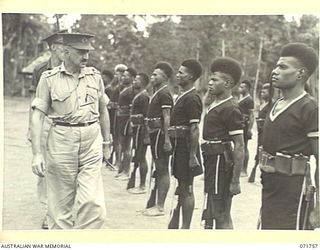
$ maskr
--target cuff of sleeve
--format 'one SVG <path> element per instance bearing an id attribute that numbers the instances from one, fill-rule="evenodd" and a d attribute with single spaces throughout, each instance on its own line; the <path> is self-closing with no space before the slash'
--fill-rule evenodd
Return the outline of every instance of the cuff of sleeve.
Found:
<path id="1" fill-rule="evenodd" d="M 32 102 L 31 107 L 34 108 L 35 108 L 41 111 L 46 114 L 47 114 L 48 109 L 48 105 L 45 101 L 38 97 L 36 97 Z"/>
<path id="2" fill-rule="evenodd" d="M 167 109 L 167 108 L 171 109 L 173 107 L 170 105 L 162 105 L 161 108 L 163 109 Z"/>
<path id="3" fill-rule="evenodd" d="M 192 123 L 199 123 L 201 121 L 198 119 L 192 119 L 188 122 L 191 124 Z"/>
<path id="4" fill-rule="evenodd" d="M 235 135 L 243 134 L 243 130 L 235 130 L 233 131 L 229 131 L 229 134 L 230 136 Z"/>
<path id="5" fill-rule="evenodd" d="M 315 132 L 311 132 L 307 133 L 307 137 L 319 137 L 319 132 L 317 131 Z"/>

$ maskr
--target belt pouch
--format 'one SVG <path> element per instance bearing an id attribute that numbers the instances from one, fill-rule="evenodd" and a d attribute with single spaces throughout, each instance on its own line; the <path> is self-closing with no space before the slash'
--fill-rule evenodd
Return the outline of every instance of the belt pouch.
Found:
<path id="1" fill-rule="evenodd" d="M 275 168 L 276 172 L 283 173 L 281 174 L 291 175 L 291 163 L 292 161 L 291 156 L 282 154 L 283 153 L 276 153 L 275 160 Z"/>

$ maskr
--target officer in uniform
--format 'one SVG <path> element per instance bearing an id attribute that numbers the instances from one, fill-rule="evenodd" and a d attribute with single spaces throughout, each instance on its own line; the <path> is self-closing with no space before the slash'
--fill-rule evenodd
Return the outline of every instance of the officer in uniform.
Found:
<path id="1" fill-rule="evenodd" d="M 183 61 L 176 76 L 177 80 L 177 84 L 181 87 L 182 92 L 176 99 L 171 113 L 169 133 L 173 146 L 172 167 L 174 177 L 178 180 L 178 186 L 176 192 L 178 196 L 178 208 L 182 207 L 182 229 L 189 229 L 191 223 L 194 207 L 193 179 L 195 175 L 199 175 L 203 173 L 200 163 L 199 134 L 199 124 L 202 112 L 202 101 L 194 86 L 197 79 L 201 76 L 202 70 L 201 64 L 197 60 L 191 59 Z"/>
<path id="2" fill-rule="evenodd" d="M 155 163 L 156 174 L 155 175 L 155 179 L 157 186 L 156 199 L 157 197 L 156 205 L 147 209 L 143 213 L 144 216 L 164 216 L 164 207 L 165 201 L 170 185 L 170 179 L 168 167 L 169 159 L 172 149 L 172 147 L 168 133 L 168 129 L 170 124 L 170 111 L 173 105 L 173 101 L 172 96 L 168 88 L 168 82 L 173 73 L 172 66 L 166 62 L 158 62 L 151 76 L 151 81 L 154 87 L 155 92 L 150 99 L 147 115 L 147 127 L 149 133 L 152 156 Z"/>
<path id="3" fill-rule="evenodd" d="M 272 72 L 272 83 L 275 88 L 281 89 L 283 97 L 276 101 L 266 118 L 264 128 L 262 145 L 263 147 L 259 165 L 261 169 L 262 189 L 261 226 L 262 229 L 280 229 L 291 230 L 308 229 L 320 227 L 319 212 L 319 167 L 316 163 L 315 181 L 316 197 L 314 205 L 313 200 L 314 196 L 310 168 L 308 162 L 310 155 L 315 155 L 318 164 L 318 105 L 316 100 L 304 91 L 305 84 L 317 67 L 318 63 L 318 56 L 314 49 L 302 43 L 289 43 L 282 48 L 278 62 Z"/>
<path id="4" fill-rule="evenodd" d="M 243 167 L 240 175 L 244 177 L 247 176 L 247 169 L 249 158 L 248 142 L 252 137 L 252 132 L 251 132 L 253 124 L 254 118 L 253 110 L 254 108 L 254 103 L 252 97 L 250 96 L 251 82 L 247 80 L 243 80 L 240 85 L 239 88 L 240 97 L 239 102 L 239 106 L 241 110 L 243 118 L 244 124 L 244 135 L 243 133 L 244 139 L 245 153 Z"/>
<path id="5" fill-rule="evenodd" d="M 48 219 L 49 229 L 68 229 L 75 228 L 79 229 L 88 228 L 98 229 L 103 226 L 106 214 L 102 179 L 101 172 L 102 156 L 109 158 L 110 131 L 109 126 L 109 118 L 105 102 L 103 81 L 99 72 L 94 68 L 86 66 L 88 59 L 88 52 L 93 49 L 89 40 L 93 35 L 73 33 L 71 34 L 62 34 L 64 47 L 64 63 L 42 74 L 38 85 L 35 98 L 31 105 L 33 109 L 31 127 L 33 157 L 32 166 L 33 173 L 39 176 L 46 174 L 48 198 Z M 53 123 L 49 131 L 47 146 L 46 163 L 42 154 L 40 146 L 40 138 L 43 121 L 45 115 L 52 119 Z M 77 204 L 76 219 L 72 219 L 72 208 Z"/>
<path id="6" fill-rule="evenodd" d="M 116 176 L 115 176 L 117 180 L 121 180 L 126 181 L 129 179 L 129 175 L 131 158 L 131 135 L 132 133 L 130 125 L 130 112 L 132 104 L 132 101 L 135 95 L 134 90 L 132 85 L 133 81 L 136 76 L 136 71 L 132 68 L 127 68 L 122 76 L 121 85 L 121 91 L 119 96 L 116 122 L 116 131 L 119 141 L 118 149 L 120 153 L 120 157 L 116 165 L 119 166 L 118 172 Z"/>
<path id="7" fill-rule="evenodd" d="M 135 166 L 139 168 L 140 176 L 140 184 L 138 187 L 129 189 L 129 193 L 136 194 L 142 194 L 146 192 L 145 184 L 146 182 L 146 176 L 148 171 L 148 167 L 146 159 L 146 154 L 147 146 L 146 142 L 147 134 L 146 136 L 147 131 L 145 127 L 145 123 L 144 120 L 147 114 L 149 102 L 149 97 L 146 88 L 149 82 L 148 74 L 142 73 L 138 73 L 133 83 L 133 87 L 136 93 L 136 94 L 132 102 L 131 117 L 131 122 L 133 130 L 133 139 L 132 146 L 134 153 L 132 161 L 134 162 Z"/>
<path id="8" fill-rule="evenodd" d="M 33 100 L 38 83 L 41 75 L 44 71 L 49 70 L 56 66 L 60 65 L 63 59 L 63 51 L 62 38 L 58 33 L 63 33 L 68 30 L 63 30 L 50 35 L 42 40 L 47 43 L 49 47 L 51 55 L 49 61 L 40 64 L 36 66 L 33 72 L 32 84 L 29 90 L 31 94 L 31 100 Z M 46 214 L 43 220 L 42 225 L 42 229 L 48 229 L 47 214 L 47 195 L 46 180 L 45 176 L 43 177 L 38 177 L 37 188 L 38 198 L 40 202 L 43 206 Z M 41 148 L 43 155 L 46 151 L 46 142 L 49 129 L 51 125 L 51 120 L 45 117 L 41 139 Z M 29 119 L 28 138 L 31 141 L 30 127 L 32 110 L 30 105 Z"/>
<path id="9" fill-rule="evenodd" d="M 216 229 L 232 229 L 233 225 L 230 212 L 232 197 L 240 193 L 240 187 L 239 178 L 241 169 L 243 162 L 243 126 L 241 112 L 237 103 L 232 96 L 232 89 L 238 82 L 241 76 L 241 69 L 239 63 L 231 58 L 217 58 L 211 65 L 211 74 L 209 80 L 209 91 L 215 96 L 214 100 L 206 112 L 204 120 L 203 131 L 203 140 L 201 146 L 203 156 L 205 171 L 204 190 L 205 194 L 204 209 L 202 218 L 205 222 L 205 229 L 213 229 L 213 221 Z"/>
<path id="10" fill-rule="evenodd" d="M 113 161 L 113 156 L 115 152 L 116 156 L 116 162 L 119 162 L 120 155 L 119 154 L 119 150 L 117 151 L 119 147 L 119 140 L 118 136 L 116 132 L 116 112 L 118 108 L 118 103 L 120 91 L 120 86 L 121 78 L 124 72 L 127 68 L 128 67 L 122 64 L 117 64 L 119 65 L 116 65 L 114 70 L 115 72 L 113 80 L 112 80 L 110 85 L 105 89 L 105 93 L 106 93 L 109 99 L 109 101 L 107 105 L 107 108 L 109 112 L 110 122 L 110 129 L 112 136 L 113 142 L 113 146 L 111 156 L 109 160 L 108 158 L 108 162 L 107 166 L 109 166 L 111 170 L 117 170 L 115 169 L 119 166 L 114 166 L 112 165 Z"/>

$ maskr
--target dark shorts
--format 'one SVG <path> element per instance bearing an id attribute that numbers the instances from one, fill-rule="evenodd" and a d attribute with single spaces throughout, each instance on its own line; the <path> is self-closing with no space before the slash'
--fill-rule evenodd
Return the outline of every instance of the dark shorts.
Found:
<path id="1" fill-rule="evenodd" d="M 171 139 L 171 141 L 173 148 L 173 154 L 171 162 L 172 170 L 172 176 L 173 174 L 176 179 L 185 183 L 191 184 L 193 179 L 193 177 L 190 170 L 189 163 L 190 155 L 189 146 L 186 139 L 184 138 L 178 138 L 175 144 L 175 139 Z M 202 166 L 199 147 L 197 151 L 197 157 L 198 161 Z"/>
<path id="2" fill-rule="evenodd" d="M 272 229 L 295 230 L 298 221 L 300 230 L 302 228 L 303 218 L 306 206 L 304 196 L 301 195 L 304 176 L 289 176 L 281 174 L 266 173 L 262 172 L 261 176 L 262 180 L 262 196 L 261 219 L 261 229 Z M 300 198 L 302 197 L 302 201 L 300 205 Z M 299 209 L 301 213 L 298 213 Z"/>
<path id="3" fill-rule="evenodd" d="M 118 136 L 124 136 L 128 135 L 130 122 L 129 120 L 129 116 L 117 116 L 116 119 L 116 131 Z"/>
<path id="4" fill-rule="evenodd" d="M 204 168 L 204 181 L 205 191 L 208 195 L 208 203 L 210 203 L 210 209 L 212 218 L 216 218 L 222 216 L 224 211 L 229 207 L 231 200 L 231 195 L 229 190 L 230 182 L 231 182 L 233 167 L 227 169 L 225 165 L 225 160 L 223 155 L 219 155 L 219 162 L 217 165 L 218 159 L 218 155 L 209 155 L 203 154 Z M 216 170 L 218 166 L 218 171 Z"/>
<path id="5" fill-rule="evenodd" d="M 132 147 L 134 150 L 134 154 L 132 160 L 134 162 L 141 162 L 146 156 L 147 145 L 143 143 L 144 133 L 145 133 L 145 129 L 143 126 L 139 126 L 137 127 L 133 127 L 133 136 Z"/>
<path id="6" fill-rule="evenodd" d="M 163 147 L 164 143 L 164 133 L 160 130 L 150 133 L 150 141 L 152 156 L 155 159 L 161 159 L 168 158 L 170 154 L 169 152 L 164 151 Z"/>

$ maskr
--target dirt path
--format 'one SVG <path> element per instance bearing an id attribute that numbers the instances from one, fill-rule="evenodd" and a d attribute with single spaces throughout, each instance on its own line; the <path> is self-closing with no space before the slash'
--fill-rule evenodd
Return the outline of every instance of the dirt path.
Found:
<path id="1" fill-rule="evenodd" d="M 3 211 L 3 230 L 37 230 L 41 228 L 42 217 L 44 212 L 37 199 L 36 188 L 37 179 L 31 170 L 31 147 L 26 138 L 28 119 L 28 113 L 29 99 L 25 98 L 5 98 L 4 103 L 5 113 L 4 118 L 5 122 L 4 141 L 4 176 Z M 115 173 L 103 167 L 102 172 L 105 190 L 105 194 L 107 210 L 107 220 L 105 226 L 106 229 L 166 229 L 168 220 L 173 190 L 174 178 L 171 179 L 171 186 L 166 203 L 166 216 L 154 218 L 142 216 L 138 211 L 144 208 L 146 203 L 147 195 L 135 195 L 129 194 L 126 190 L 126 182 L 114 180 Z M 234 222 L 235 229 L 246 230 L 255 230 L 260 204 L 260 187 L 258 173 L 255 184 L 249 184 L 246 178 L 241 178 L 241 183 L 242 193 L 233 199 L 232 213 Z M 200 223 L 203 195 L 203 181 L 201 177 L 197 177 L 194 184 L 196 203 L 191 229 L 201 229 Z M 249 172 L 251 170 L 255 149 L 255 134 L 254 139 L 249 142 L 250 154 Z M 150 163 L 150 152 L 148 159 Z"/>

